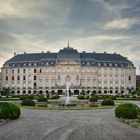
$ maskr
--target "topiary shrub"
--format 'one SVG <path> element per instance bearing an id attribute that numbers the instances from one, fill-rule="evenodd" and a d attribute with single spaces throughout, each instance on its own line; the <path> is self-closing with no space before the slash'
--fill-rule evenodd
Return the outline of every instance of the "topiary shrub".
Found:
<path id="1" fill-rule="evenodd" d="M 103 106 L 114 106 L 114 101 L 112 99 L 108 98 L 108 99 L 103 100 L 101 104 Z"/>
<path id="2" fill-rule="evenodd" d="M 17 106 L 11 103 L 5 102 L 1 102 L 0 105 L 0 119 L 11 119 L 12 120 L 17 119 L 20 117 L 21 111 L 20 113 L 20 108 Z"/>
<path id="3" fill-rule="evenodd" d="M 23 101 L 22 99 L 21 105 L 24 106 L 35 106 L 35 102 L 30 99 L 24 99 Z"/>
<path id="4" fill-rule="evenodd" d="M 47 98 L 46 98 L 42 96 L 41 96 L 37 98 L 37 101 L 40 102 L 47 102 Z"/>
<path id="5" fill-rule="evenodd" d="M 97 102 L 98 100 L 99 99 L 95 96 L 91 96 L 90 98 L 89 96 L 89 102 Z"/>
<path id="6" fill-rule="evenodd" d="M 119 105 L 115 110 L 115 115 L 117 118 L 130 119 L 136 119 L 139 112 L 139 107 L 136 105 L 131 103 L 127 103 L 125 104 Z"/>

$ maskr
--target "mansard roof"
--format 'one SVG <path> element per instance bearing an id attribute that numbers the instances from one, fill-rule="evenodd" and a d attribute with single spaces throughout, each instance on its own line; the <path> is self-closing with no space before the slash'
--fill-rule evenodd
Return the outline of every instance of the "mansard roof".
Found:
<path id="1" fill-rule="evenodd" d="M 133 63 L 126 58 L 121 55 L 116 53 L 112 54 L 104 53 L 94 53 L 96 52 L 90 53 L 83 52 L 79 53 L 76 49 L 74 49 L 68 46 L 62 49 L 57 53 L 53 53 L 49 52 L 45 53 L 44 52 L 40 53 L 30 53 L 18 54 L 14 56 L 14 57 L 10 59 L 6 62 L 5 62 L 4 66 L 7 65 L 13 66 L 15 67 L 29 66 L 27 65 L 34 66 L 48 66 L 52 65 L 53 66 L 55 65 L 57 61 L 62 60 L 70 59 L 75 60 L 80 62 L 82 66 L 104 66 L 104 62 L 106 66 L 115 66 L 117 63 L 117 66 L 122 66 L 120 65 L 127 66 L 128 64 L 133 66 Z"/>
<path id="2" fill-rule="evenodd" d="M 80 59 L 80 56 L 77 50 L 70 47 L 66 47 L 68 48 L 64 48 L 59 51 L 57 55 L 57 59 L 59 60 L 66 59 Z"/>

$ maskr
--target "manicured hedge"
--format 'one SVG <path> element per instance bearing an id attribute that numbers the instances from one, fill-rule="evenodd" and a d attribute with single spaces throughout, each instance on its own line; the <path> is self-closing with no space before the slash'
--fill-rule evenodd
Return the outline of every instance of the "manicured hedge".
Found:
<path id="1" fill-rule="evenodd" d="M 35 106 L 35 102 L 33 100 L 29 99 L 24 99 L 23 101 L 22 99 L 21 105 L 24 106 Z"/>
<path id="2" fill-rule="evenodd" d="M 34 95 L 21 95 L 19 99 L 22 100 L 27 99 L 31 99 L 31 101 L 34 97 Z"/>
<path id="3" fill-rule="evenodd" d="M 21 109 L 17 106 L 11 103 L 5 102 L 1 102 L 0 105 L 0 119 L 12 119 L 10 120 L 18 119 L 20 116 L 20 112 L 21 114 L 20 110 Z"/>
<path id="4" fill-rule="evenodd" d="M 101 104 L 103 106 L 114 106 L 115 103 L 114 102 L 112 99 L 108 98 L 108 99 L 103 100 Z"/>
<path id="5" fill-rule="evenodd" d="M 42 96 L 41 96 L 37 98 L 37 101 L 40 102 L 47 102 L 47 98 L 46 98 Z"/>
<path id="6" fill-rule="evenodd" d="M 51 99 L 59 99 L 61 97 L 58 95 L 54 95 L 49 98 Z"/>
<path id="7" fill-rule="evenodd" d="M 126 103 L 126 104 L 119 105 L 115 110 L 115 115 L 117 118 L 130 119 L 136 119 L 139 112 L 140 111 L 138 106 L 134 104 L 130 103 Z"/>
<path id="8" fill-rule="evenodd" d="M 90 98 L 89 96 L 89 101 L 92 102 L 97 102 L 98 100 L 99 99 L 95 96 L 91 96 Z"/>

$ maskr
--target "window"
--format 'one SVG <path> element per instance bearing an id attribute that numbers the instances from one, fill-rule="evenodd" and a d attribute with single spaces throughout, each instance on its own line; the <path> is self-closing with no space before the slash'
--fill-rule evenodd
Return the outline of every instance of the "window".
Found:
<path id="1" fill-rule="evenodd" d="M 36 76 L 34 76 L 34 80 L 36 80 Z"/>
<path id="2" fill-rule="evenodd" d="M 17 80 L 20 80 L 20 76 L 17 76 Z"/>
<path id="3" fill-rule="evenodd" d="M 8 76 L 6 76 L 6 81 L 8 81 Z"/>
<path id="4" fill-rule="evenodd" d="M 12 76 L 12 81 L 14 81 L 14 76 Z"/>
<path id="5" fill-rule="evenodd" d="M 23 73 L 26 73 L 26 69 L 23 69 Z"/>
<path id="6" fill-rule="evenodd" d="M 36 88 L 36 83 L 34 83 L 34 88 Z"/>
<path id="7" fill-rule="evenodd" d="M 115 64 L 115 68 L 116 67 L 119 65 Z"/>
<path id="8" fill-rule="evenodd" d="M 36 69 L 34 69 L 34 73 L 36 73 Z"/>
<path id="9" fill-rule="evenodd" d="M 105 64 L 104 62 L 104 66 L 107 66 L 106 62 Z"/>
<path id="10" fill-rule="evenodd" d="M 12 74 L 14 74 L 14 70 L 12 70 Z"/>
<path id="11" fill-rule="evenodd" d="M 42 69 L 40 69 L 40 73 L 42 73 Z"/>
<path id="12" fill-rule="evenodd" d="M 8 70 L 6 70 L 6 74 L 8 74 Z"/>
<path id="13" fill-rule="evenodd" d="M 128 80 L 131 81 L 131 76 L 129 76 Z"/>
<path id="14" fill-rule="evenodd" d="M 20 69 L 19 70 L 18 68 L 17 73 L 20 73 Z"/>
<path id="15" fill-rule="evenodd" d="M 26 80 L 26 76 L 23 76 L 23 80 Z"/>

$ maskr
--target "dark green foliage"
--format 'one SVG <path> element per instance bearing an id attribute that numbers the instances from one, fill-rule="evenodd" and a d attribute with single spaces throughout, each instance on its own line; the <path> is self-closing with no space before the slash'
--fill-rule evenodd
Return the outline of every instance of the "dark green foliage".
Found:
<path id="1" fill-rule="evenodd" d="M 54 95 L 49 98 L 51 99 L 59 99 L 61 97 L 58 95 Z"/>
<path id="2" fill-rule="evenodd" d="M 23 101 L 22 99 L 21 105 L 24 106 L 35 106 L 35 102 L 30 99 L 24 99 Z"/>
<path id="3" fill-rule="evenodd" d="M 98 107 L 98 105 L 92 102 L 92 103 L 89 104 L 90 107 Z"/>
<path id="4" fill-rule="evenodd" d="M 0 119 L 12 119 L 10 120 L 18 119 L 20 115 L 21 111 L 20 113 L 20 108 L 17 106 L 11 103 L 5 102 L 1 102 L 0 105 Z"/>
<path id="5" fill-rule="evenodd" d="M 115 96 L 111 96 L 109 97 L 113 100 L 116 100 L 117 97 Z"/>
<path id="6" fill-rule="evenodd" d="M 37 98 L 37 101 L 40 102 L 47 102 L 47 98 L 43 97 L 45 96 L 41 96 Z"/>
<path id="7" fill-rule="evenodd" d="M 79 99 L 89 99 L 89 96 L 83 95 L 81 95 L 81 94 L 76 97 Z"/>
<path id="8" fill-rule="evenodd" d="M 85 96 L 85 91 L 83 89 L 80 94 L 81 95 Z"/>
<path id="9" fill-rule="evenodd" d="M 95 96 L 91 96 L 90 98 L 89 96 L 89 101 L 92 102 L 97 102 L 98 100 L 99 99 Z"/>
<path id="10" fill-rule="evenodd" d="M 78 95 L 77 98 L 80 99 L 85 99 L 84 95 Z"/>
<path id="11" fill-rule="evenodd" d="M 9 88 L 5 88 L 1 91 L 1 95 L 4 96 L 8 97 L 10 94 L 10 89 Z"/>
<path id="12" fill-rule="evenodd" d="M 108 99 L 103 100 L 101 104 L 103 106 L 114 106 L 114 101 L 112 99 L 108 98 Z"/>
<path id="13" fill-rule="evenodd" d="M 115 110 L 115 115 L 117 118 L 130 119 L 136 119 L 139 112 L 139 107 L 136 105 L 131 103 L 127 103 L 125 104 L 119 105 Z"/>
<path id="14" fill-rule="evenodd" d="M 19 99 L 22 100 L 27 99 L 31 99 L 31 101 L 34 97 L 34 95 L 21 95 Z"/>

